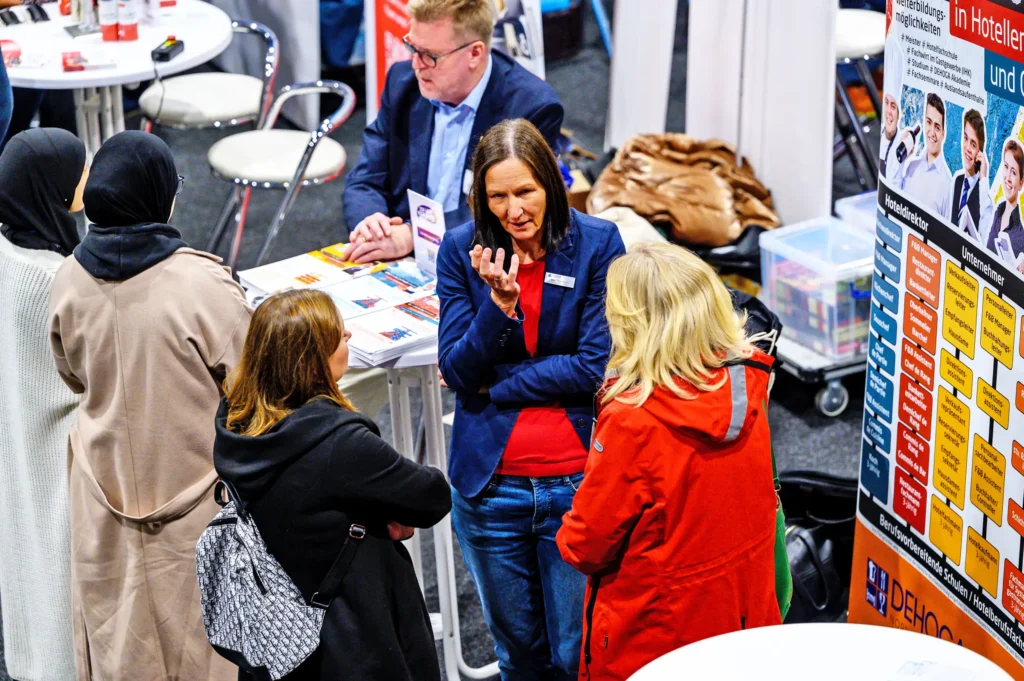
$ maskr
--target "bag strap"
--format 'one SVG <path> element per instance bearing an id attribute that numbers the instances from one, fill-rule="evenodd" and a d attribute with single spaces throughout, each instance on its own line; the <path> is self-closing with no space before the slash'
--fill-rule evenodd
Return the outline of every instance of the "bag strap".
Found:
<path id="1" fill-rule="evenodd" d="M 723 367 L 734 367 L 739 365 L 760 371 L 772 376 L 773 370 L 771 366 L 755 359 L 746 358 L 744 359 L 733 359 L 724 364 Z M 776 505 L 781 505 L 781 501 L 778 497 L 778 493 L 782 490 L 782 486 L 778 480 L 778 467 L 775 463 L 775 445 L 769 441 L 769 448 L 771 451 L 771 478 L 775 485 L 775 501 Z M 761 408 L 767 417 L 768 413 L 768 400 L 764 397 L 761 401 Z"/>
<path id="2" fill-rule="evenodd" d="M 726 362 L 721 366 L 730 366 L 741 365 L 753 368 L 764 372 L 770 374 L 772 373 L 772 365 L 752 359 L 746 358 L 744 359 L 737 359 Z"/>
<path id="3" fill-rule="evenodd" d="M 825 574 L 825 569 L 818 552 L 818 547 L 807 539 L 803 534 L 804 530 L 796 530 L 793 538 L 802 542 L 806 548 L 809 558 L 820 576 L 824 591 L 824 600 L 820 603 L 816 601 L 805 583 L 803 576 L 798 576 L 793 580 L 795 588 L 816 611 L 820 612 L 824 611 L 832 600 L 832 595 L 828 580 Z"/>
<path id="4" fill-rule="evenodd" d="M 358 524 L 352 524 L 337 557 L 325 576 L 317 590 L 310 599 L 311 605 L 324 609 L 328 608 L 331 601 L 337 594 L 354 557 L 359 545 L 365 537 L 367 533 L 366 527 Z"/>

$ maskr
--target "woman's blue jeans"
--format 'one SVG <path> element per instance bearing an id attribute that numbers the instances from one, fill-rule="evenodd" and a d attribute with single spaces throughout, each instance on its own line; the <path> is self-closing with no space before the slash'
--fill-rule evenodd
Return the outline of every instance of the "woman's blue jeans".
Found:
<path id="1" fill-rule="evenodd" d="M 583 608 L 586 578 L 562 560 L 555 539 L 563 515 L 570 510 L 575 492 L 584 477 L 580 474 L 539 478 L 495 475 L 478 497 L 466 498 L 453 489 L 452 521 L 469 571 L 475 583 L 483 608 L 484 616 L 494 640 L 503 681 L 565 681 L 577 679 L 581 647 Z"/>

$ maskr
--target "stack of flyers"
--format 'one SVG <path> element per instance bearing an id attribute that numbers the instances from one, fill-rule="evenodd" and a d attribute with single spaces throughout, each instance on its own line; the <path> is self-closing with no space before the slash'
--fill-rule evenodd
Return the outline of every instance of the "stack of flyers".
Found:
<path id="1" fill-rule="evenodd" d="M 340 243 L 274 263 L 239 272 L 239 280 L 242 286 L 250 292 L 250 296 L 256 295 L 264 296 L 290 289 L 309 288 L 322 288 L 369 274 L 384 269 L 385 265 L 379 262 L 360 264 L 345 261 L 342 257 L 346 244 Z"/>
<path id="2" fill-rule="evenodd" d="M 377 272 L 372 275 L 322 288 L 334 300 L 346 321 L 363 315 L 403 304 L 422 296 L 428 295 L 433 291 L 428 289 L 406 289 L 388 284 L 391 278 L 380 278 L 386 272 Z"/>
<path id="3" fill-rule="evenodd" d="M 411 351 L 436 343 L 439 320 L 439 301 L 436 295 L 429 295 L 398 306 L 358 317 L 346 327 L 353 333 L 349 343 L 350 352 L 368 365 L 375 366 L 397 358 Z"/>
<path id="4" fill-rule="evenodd" d="M 372 276 L 379 281 L 397 290 L 410 295 L 410 299 L 416 297 L 426 291 L 433 291 L 436 284 L 434 277 L 420 270 L 411 258 L 390 263 L 384 268 L 373 272 Z"/>

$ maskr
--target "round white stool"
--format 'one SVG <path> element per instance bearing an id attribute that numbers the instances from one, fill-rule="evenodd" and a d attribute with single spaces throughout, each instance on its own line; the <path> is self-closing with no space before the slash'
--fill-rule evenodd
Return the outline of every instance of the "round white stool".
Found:
<path id="1" fill-rule="evenodd" d="M 884 51 L 885 31 L 885 13 L 861 9 L 839 9 L 836 24 L 836 61 L 850 59 L 863 59 L 877 55 Z"/>
<path id="2" fill-rule="evenodd" d="M 268 183 L 287 189 L 312 139 L 309 132 L 290 130 L 263 130 L 243 132 L 229 136 L 215 143 L 208 152 L 208 163 L 217 175 L 226 179 L 241 178 L 246 185 L 267 188 Z M 330 180 L 343 170 L 346 162 L 346 153 L 341 144 L 326 136 L 318 144 L 307 163 L 302 179 L 308 183 L 319 184 Z"/>
<path id="3" fill-rule="evenodd" d="M 178 128 L 193 128 L 231 126 L 257 120 L 260 112 L 264 85 L 260 79 L 247 75 L 215 72 L 190 74 L 168 79 L 152 85 L 144 91 L 139 100 L 140 107 L 146 117 L 160 125 Z"/>
<path id="4" fill-rule="evenodd" d="M 228 127 L 251 123 L 261 126 L 272 102 L 273 89 L 278 67 L 278 48 L 276 35 L 265 26 L 254 22 L 235 21 L 231 23 L 234 34 L 250 34 L 260 37 L 266 46 L 262 78 L 241 74 L 218 72 L 189 74 L 157 81 L 148 87 L 140 97 L 139 104 L 146 120 L 154 124 L 179 129 L 195 129 Z"/>
<path id="5" fill-rule="evenodd" d="M 251 191 L 255 189 L 282 189 L 286 192 L 256 259 L 255 266 L 263 262 L 301 187 L 329 182 L 342 175 L 346 162 L 346 153 L 343 146 L 327 136 L 350 117 L 355 108 L 356 96 L 351 87 L 336 81 L 318 81 L 282 88 L 260 129 L 230 135 L 215 143 L 208 152 L 208 163 L 215 176 L 233 182 L 234 188 L 222 212 L 206 250 L 214 253 L 232 216 L 235 220 L 235 233 L 227 263 L 230 268 L 236 269 Z M 294 95 L 330 93 L 341 96 L 342 104 L 313 132 L 273 129 L 284 103 Z"/>

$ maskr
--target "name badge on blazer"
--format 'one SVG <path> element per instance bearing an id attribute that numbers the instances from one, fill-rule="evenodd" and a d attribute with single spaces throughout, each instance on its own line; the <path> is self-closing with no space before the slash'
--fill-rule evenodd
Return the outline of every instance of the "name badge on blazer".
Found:
<path id="1" fill-rule="evenodd" d="M 547 272 L 544 279 L 545 284 L 551 284 L 571 289 L 574 288 L 576 278 Z"/>

